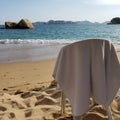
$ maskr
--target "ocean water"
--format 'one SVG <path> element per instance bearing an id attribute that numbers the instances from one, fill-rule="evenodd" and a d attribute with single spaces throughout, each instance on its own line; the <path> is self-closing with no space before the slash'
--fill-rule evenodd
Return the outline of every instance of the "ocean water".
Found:
<path id="1" fill-rule="evenodd" d="M 120 25 L 116 25 L 98 24 L 61 24 L 46 24 L 34 23 L 35 28 L 33 29 L 0 29 L 0 44 L 9 44 L 13 43 L 14 44 L 31 43 L 45 44 L 52 43 L 50 44 L 59 43 L 68 43 L 72 41 L 82 40 L 92 38 L 101 38 L 108 39 L 114 42 L 120 42 Z"/>
<path id="2" fill-rule="evenodd" d="M 0 29 L 0 62 L 10 61 L 17 61 L 40 60 L 44 58 L 51 58 L 55 57 L 58 53 L 60 48 L 65 45 L 76 41 L 88 39 L 93 38 L 98 38 L 107 39 L 111 41 L 112 41 L 116 48 L 120 48 L 120 25 L 116 25 L 98 24 L 77 24 L 79 23 L 73 24 L 50 24 L 34 23 L 34 29 Z M 3 28 L 3 26 L 0 26 L 0 28 Z"/>

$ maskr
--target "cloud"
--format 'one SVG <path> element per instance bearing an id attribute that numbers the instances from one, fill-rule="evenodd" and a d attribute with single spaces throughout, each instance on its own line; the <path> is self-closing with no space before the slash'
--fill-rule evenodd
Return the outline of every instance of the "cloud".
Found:
<path id="1" fill-rule="evenodd" d="M 105 5 L 120 5 L 120 0 L 85 0 L 86 3 L 92 4 Z"/>
<path id="2" fill-rule="evenodd" d="M 120 5 L 120 0 L 97 0 L 98 2 L 99 3 L 109 5 Z"/>

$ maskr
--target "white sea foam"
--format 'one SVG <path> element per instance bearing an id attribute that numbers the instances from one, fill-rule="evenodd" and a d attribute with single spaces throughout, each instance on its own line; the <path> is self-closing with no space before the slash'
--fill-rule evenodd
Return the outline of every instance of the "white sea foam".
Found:
<path id="1" fill-rule="evenodd" d="M 75 40 L 60 39 L 54 39 L 56 40 L 52 39 L 54 40 L 50 39 L 49 40 L 43 39 L 2 39 L 1 41 L 0 39 L 0 44 L 35 44 L 48 45 L 62 44 L 65 44 L 75 42 Z"/>
<path id="2" fill-rule="evenodd" d="M 63 39 L 0 39 L 0 44 L 31 44 L 46 45 L 52 45 L 67 44 L 72 43 L 80 40 L 81 39 L 77 40 Z M 119 46 L 120 46 L 120 41 L 111 40 L 109 41 L 112 41 L 113 44 Z"/>

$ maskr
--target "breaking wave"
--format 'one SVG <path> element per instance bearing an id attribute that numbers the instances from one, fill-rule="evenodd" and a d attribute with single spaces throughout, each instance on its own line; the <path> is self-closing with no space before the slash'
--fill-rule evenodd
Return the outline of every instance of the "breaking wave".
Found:
<path id="1" fill-rule="evenodd" d="M 60 39 L 52 40 L 38 39 L 2 39 L 1 41 L 0 39 L 0 44 L 35 44 L 48 45 L 62 44 L 68 44 L 76 41 L 77 40 L 72 40 Z"/>
<path id="2" fill-rule="evenodd" d="M 50 40 L 46 39 L 0 39 L 0 45 L 16 45 L 14 46 L 21 45 L 62 45 L 63 44 L 64 45 L 72 43 L 80 40 L 81 39 L 77 40 L 63 39 L 48 39 Z M 120 49 L 120 41 L 118 40 L 119 41 L 114 40 L 110 40 L 115 46 L 115 47 Z"/>

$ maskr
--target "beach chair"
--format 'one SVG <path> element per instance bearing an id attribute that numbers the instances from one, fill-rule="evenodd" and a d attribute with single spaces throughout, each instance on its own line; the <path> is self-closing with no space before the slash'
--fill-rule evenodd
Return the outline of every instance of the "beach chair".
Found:
<path id="1" fill-rule="evenodd" d="M 82 115 L 83 114 L 88 111 L 89 107 L 89 101 L 91 97 L 92 97 L 95 102 L 95 103 L 103 105 L 107 112 L 109 120 L 112 120 L 112 115 L 110 105 L 114 98 L 120 86 L 120 79 L 119 81 L 120 75 L 120 65 L 119 60 L 117 56 L 116 51 L 112 43 L 107 40 L 99 39 L 87 39 L 89 40 L 80 41 L 70 44 L 62 48 L 59 53 L 54 70 L 53 75 L 59 87 L 62 91 L 61 104 L 61 114 L 65 114 L 65 98 L 67 97 L 70 101 L 72 108 L 73 116 L 74 120 L 80 120 Z"/>

